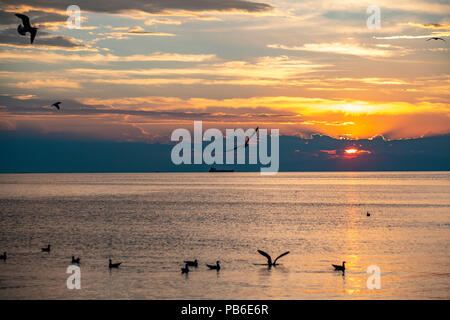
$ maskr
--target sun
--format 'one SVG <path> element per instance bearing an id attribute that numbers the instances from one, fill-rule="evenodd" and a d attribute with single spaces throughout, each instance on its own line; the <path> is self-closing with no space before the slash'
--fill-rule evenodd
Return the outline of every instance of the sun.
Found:
<path id="1" fill-rule="evenodd" d="M 354 148 L 349 148 L 345 150 L 345 153 L 348 154 L 354 154 L 358 152 L 358 149 Z"/>
<path id="2" fill-rule="evenodd" d="M 344 112 L 349 113 L 357 114 L 367 112 L 367 110 L 368 106 L 364 104 L 358 104 L 354 103 L 356 104 L 345 104 L 340 106 L 339 109 Z"/>

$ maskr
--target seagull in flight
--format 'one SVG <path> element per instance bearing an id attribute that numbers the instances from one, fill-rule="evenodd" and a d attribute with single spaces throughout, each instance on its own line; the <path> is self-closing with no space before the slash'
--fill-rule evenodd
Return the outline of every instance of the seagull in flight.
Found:
<path id="1" fill-rule="evenodd" d="M 273 262 L 271 256 L 265 252 L 261 250 L 257 250 L 260 254 L 267 258 L 268 261 L 267 264 L 270 267 L 278 265 L 277 262 L 277 260 L 286 255 L 290 253 L 289 251 L 285 252 L 277 257 Z"/>
<path id="2" fill-rule="evenodd" d="M 60 106 L 59 105 L 63 102 L 56 102 L 54 103 L 50 106 L 57 108 L 59 110 L 60 110 Z"/>
<path id="3" fill-rule="evenodd" d="M 19 34 L 25 36 L 28 31 L 30 34 L 30 40 L 31 44 L 32 44 L 34 40 L 37 33 L 37 28 L 31 26 L 30 21 L 28 16 L 21 14 L 15 14 L 16 16 L 22 20 L 22 24 L 18 26 L 17 30 Z"/>
<path id="4" fill-rule="evenodd" d="M 233 149 L 227 150 L 227 152 L 236 150 L 241 147 L 247 148 L 249 145 L 249 140 L 257 133 L 258 133 L 259 128 L 258 126 L 255 130 L 255 132 L 249 137 L 245 137 L 245 144 L 243 145 L 234 147 Z"/>
<path id="5" fill-rule="evenodd" d="M 445 42 L 446 42 L 445 39 L 438 37 L 433 37 L 428 39 L 425 41 L 434 40 L 441 40 Z"/>

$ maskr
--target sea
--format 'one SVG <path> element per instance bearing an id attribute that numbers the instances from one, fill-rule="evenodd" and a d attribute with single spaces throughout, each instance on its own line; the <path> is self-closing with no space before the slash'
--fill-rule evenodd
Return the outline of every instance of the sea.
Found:
<path id="1" fill-rule="evenodd" d="M 258 173 L 205 173 L 0 174 L 0 253 L 7 251 L 7 261 L 0 260 L 0 299 L 423 299 L 450 299 L 450 172 L 282 172 L 272 176 L 263 176 Z M 279 266 L 268 268 L 267 259 L 256 250 L 263 250 L 274 258 L 285 252 L 290 252 L 278 260 Z M 198 267 L 191 267 L 188 274 L 180 274 L 185 261 L 198 259 Z M 220 261 L 221 271 L 211 270 L 205 265 Z M 71 256 L 80 257 L 79 268 L 71 268 Z M 345 260 L 346 272 L 334 271 L 332 264 L 341 265 Z M 108 267 L 108 260 L 123 263 L 116 270 Z M 41 252 L 50 243 L 51 252 Z"/>

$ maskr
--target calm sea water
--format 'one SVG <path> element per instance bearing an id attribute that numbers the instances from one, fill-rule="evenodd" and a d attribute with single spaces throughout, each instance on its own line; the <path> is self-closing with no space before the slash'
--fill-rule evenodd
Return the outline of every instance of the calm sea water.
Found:
<path id="1" fill-rule="evenodd" d="M 214 173 L 88 174 L 30 174 L 0 175 L 0 252 L 8 251 L 7 262 L 0 261 L 0 299 L 41 299 L 364 299 L 450 299 L 450 172 L 372 172 L 367 173 L 280 173 L 275 176 L 261 176 L 257 173 Z M 70 290 L 66 288 L 67 271 L 72 255 L 81 257 L 81 290 Z M 288 250 L 292 253 L 279 260 L 283 265 L 270 269 L 256 264 L 265 262 L 265 258 L 257 253 L 259 248 L 275 256 Z M 381 268 L 381 289 L 369 290 L 365 284 L 369 275 L 365 271 L 370 264 Z M 183 259 L 199 259 L 200 265 L 185 276 L 180 273 Z M 331 263 L 348 262 L 345 275 L 332 271 Z M 222 270 L 218 272 L 207 270 L 205 263 L 212 263 L 221 260 Z M 124 262 L 120 269 L 109 271 L 108 258 Z M 39 251 L 49 243 L 54 247 L 49 254 Z"/>

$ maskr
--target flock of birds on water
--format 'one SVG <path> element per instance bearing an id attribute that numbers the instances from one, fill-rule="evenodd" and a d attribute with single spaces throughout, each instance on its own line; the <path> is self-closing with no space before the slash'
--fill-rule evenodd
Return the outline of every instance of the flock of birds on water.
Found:
<path id="1" fill-rule="evenodd" d="M 291 251 L 287 251 L 276 257 L 273 261 L 271 256 L 267 253 L 261 250 L 256 251 L 267 259 L 267 264 L 257 264 L 260 265 L 268 266 L 268 268 L 275 267 L 278 265 L 277 261 L 281 258 L 289 254 Z M 187 275 L 190 271 L 189 267 L 198 267 L 198 260 L 197 259 L 193 260 L 184 260 L 184 267 L 181 268 L 181 274 L 185 274 Z M 221 267 L 220 265 L 220 261 L 216 261 L 216 264 L 206 264 L 209 270 L 213 270 L 220 271 Z M 332 264 L 335 271 L 342 271 L 343 275 L 345 272 L 345 261 L 343 261 L 342 265 L 338 265 Z M 123 262 L 113 263 L 112 259 L 109 259 L 108 269 L 119 268 L 122 263 Z M 49 253 L 51 252 L 51 245 L 48 243 L 47 247 L 41 248 L 41 251 Z M 80 263 L 80 257 L 76 258 L 73 255 L 71 263 L 79 265 Z M 7 253 L 5 252 L 0 255 L 0 260 L 7 261 Z M 371 216 L 370 212 L 366 212 L 366 216 L 369 217 Z"/>
<path id="2" fill-rule="evenodd" d="M 285 256 L 291 252 L 287 251 L 276 257 L 273 261 L 269 254 L 261 250 L 256 251 L 267 259 L 267 264 L 258 264 L 261 265 L 268 266 L 268 268 L 275 267 L 278 265 L 277 261 L 284 256 Z M 198 260 L 196 259 L 192 261 L 184 261 L 185 266 L 181 268 L 181 274 L 188 274 L 190 271 L 189 267 L 198 267 Z M 206 264 L 209 270 L 213 270 L 220 271 L 221 267 L 220 265 L 220 261 L 216 261 L 216 264 Z M 345 272 L 345 261 L 343 261 L 342 265 L 338 265 L 332 264 L 335 271 L 340 271 Z M 109 261 L 109 266 L 108 264 L 109 269 L 119 268 L 122 263 L 123 262 L 113 263 L 111 258 Z M 80 261 L 81 261 L 80 257 L 76 258 L 72 256 L 71 264 L 80 265 Z M 51 246 L 49 243 L 46 247 L 42 248 L 40 251 L 50 253 L 51 251 Z M 7 253 L 5 252 L 0 256 L 0 260 L 7 261 Z"/>
<path id="3" fill-rule="evenodd" d="M 268 268 L 275 267 L 278 265 L 277 261 L 281 258 L 289 254 L 291 251 L 287 251 L 276 257 L 273 261 L 271 256 L 267 253 L 261 250 L 256 251 L 267 259 L 267 264 L 257 264 L 260 265 L 268 266 Z M 184 260 L 184 267 L 181 268 L 181 274 L 185 274 L 187 275 L 190 271 L 189 267 L 198 267 L 198 260 L 197 259 L 193 260 Z M 216 261 L 216 264 L 206 264 L 209 270 L 213 270 L 220 271 L 221 267 L 220 265 L 220 261 Z M 345 269 L 345 261 L 343 261 L 342 265 L 338 265 L 332 264 L 335 271 L 341 271 L 344 275 Z M 112 259 L 109 259 L 109 269 L 119 268 L 122 262 L 114 263 L 113 264 Z M 71 263 L 79 265 L 81 260 L 80 257 L 76 258 L 73 255 Z M 48 243 L 47 247 L 41 248 L 41 251 L 49 253 L 51 252 L 51 245 Z M 7 257 L 7 253 L 5 252 L 0 256 L 0 260 L 6 261 Z M 371 215 L 368 211 L 365 216 L 370 217 Z"/>
<path id="4" fill-rule="evenodd" d="M 277 261 L 281 258 L 289 254 L 289 251 L 284 252 L 273 260 L 269 254 L 261 250 L 256 251 L 267 259 L 267 264 L 258 264 L 261 265 L 268 266 L 268 268 L 275 267 L 278 265 Z M 189 267 L 198 267 L 198 260 L 197 259 L 193 260 L 184 260 L 184 267 L 181 268 L 181 274 L 185 274 L 187 275 L 190 271 Z M 221 267 L 220 265 L 220 261 L 216 261 L 216 264 L 206 264 L 209 270 L 213 270 L 220 271 Z M 342 265 L 338 265 L 332 264 L 335 271 L 342 271 L 343 275 L 345 272 L 345 261 L 343 260 Z M 109 259 L 109 269 L 119 268 L 122 263 L 123 262 L 113 263 L 112 259 Z M 71 264 L 80 264 L 80 257 L 76 258 L 72 256 Z M 41 248 L 41 251 L 44 252 L 50 253 L 51 249 L 51 245 L 49 243 L 46 248 Z M 7 253 L 5 252 L 0 256 L 0 260 L 7 261 Z M 369 217 L 371 216 L 371 212 L 366 212 L 366 216 Z"/>
<path id="5" fill-rule="evenodd" d="M 30 43 L 33 44 L 35 38 L 37 33 L 38 28 L 31 25 L 29 17 L 23 14 L 16 14 L 14 15 L 21 19 L 22 23 L 18 26 L 17 30 L 20 35 L 24 36 L 28 33 L 30 33 Z M 446 40 L 440 37 L 431 37 L 426 40 L 426 41 L 435 40 L 442 40 L 440 41 L 446 42 Z M 63 102 L 56 102 L 51 105 L 51 106 L 57 108 L 55 109 L 60 110 L 60 104 Z"/>

